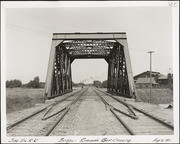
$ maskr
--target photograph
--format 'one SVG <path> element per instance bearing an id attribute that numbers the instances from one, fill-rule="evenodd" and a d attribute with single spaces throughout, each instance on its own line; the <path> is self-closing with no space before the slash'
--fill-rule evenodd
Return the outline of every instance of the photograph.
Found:
<path id="1" fill-rule="evenodd" d="M 93 2 L 93 1 L 76 2 L 68 1 L 30 1 L 26 2 L 15 1 L 13 2 L 2 2 L 1 19 L 1 133 L 1 137 L 2 143 L 140 143 L 179 143 L 179 44 L 178 40 L 179 35 L 178 31 L 179 25 L 179 2 L 175 1 L 138 1 L 134 2 L 124 1 Z"/>

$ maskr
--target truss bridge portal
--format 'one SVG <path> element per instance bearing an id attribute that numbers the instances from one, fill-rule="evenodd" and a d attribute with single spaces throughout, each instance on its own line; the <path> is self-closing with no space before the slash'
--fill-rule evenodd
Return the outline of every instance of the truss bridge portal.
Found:
<path id="1" fill-rule="evenodd" d="M 47 74 L 45 92 L 45 97 L 49 99 L 72 91 L 71 63 L 76 59 L 83 59 L 100 58 L 105 59 L 108 64 L 108 76 L 107 91 L 118 94 L 127 97 L 131 98 L 135 96 L 134 93 L 135 90 L 131 64 L 127 41 L 126 33 L 121 32 L 119 33 L 54 33 L 53 36 L 50 54 Z"/>

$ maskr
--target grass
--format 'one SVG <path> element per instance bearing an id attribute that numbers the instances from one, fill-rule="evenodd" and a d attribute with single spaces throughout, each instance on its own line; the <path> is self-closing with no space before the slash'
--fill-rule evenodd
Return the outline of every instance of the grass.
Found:
<path id="1" fill-rule="evenodd" d="M 168 104 L 173 102 L 173 91 L 171 89 L 167 88 L 160 88 L 162 89 L 158 88 L 153 88 L 152 90 L 151 103 L 156 104 Z M 136 94 L 138 98 L 138 100 L 149 103 L 150 101 L 150 89 L 146 88 L 136 88 Z M 100 88 L 104 91 L 107 91 L 107 89 L 105 88 Z"/>
<path id="2" fill-rule="evenodd" d="M 37 103 L 43 103 L 45 102 L 44 97 L 44 89 L 38 89 L 20 88 L 7 88 L 6 91 L 6 112 L 9 113 L 20 110 L 32 107 Z M 173 94 L 172 90 L 168 89 L 153 89 L 152 92 L 152 98 L 151 96 L 152 103 L 157 104 L 165 104 L 173 102 Z M 149 102 L 149 97 L 150 99 L 149 92 L 151 90 L 147 89 L 136 89 L 137 95 L 140 100 L 145 102 Z M 80 87 L 76 87 L 72 89 L 81 89 Z M 107 89 L 102 88 L 105 90 Z"/>
<path id="3" fill-rule="evenodd" d="M 43 103 L 45 102 L 44 95 L 45 89 L 40 89 L 24 88 L 6 88 L 6 113 L 9 113 L 20 110 L 33 107 L 37 103 Z M 80 87 L 73 87 L 74 90 L 78 90 L 82 88 Z"/>
<path id="4" fill-rule="evenodd" d="M 43 103 L 45 102 L 44 97 L 44 89 L 36 89 L 20 88 L 7 88 L 6 91 L 6 113 L 10 113 L 14 111 L 21 110 L 27 108 L 33 107 L 36 103 Z"/>
<path id="5" fill-rule="evenodd" d="M 171 89 L 165 88 L 163 89 L 152 89 L 151 102 L 151 103 L 156 104 L 168 104 L 173 102 L 173 91 Z M 150 90 L 148 89 L 136 89 L 137 97 L 141 99 L 141 100 L 145 102 L 149 102 L 150 100 Z"/>

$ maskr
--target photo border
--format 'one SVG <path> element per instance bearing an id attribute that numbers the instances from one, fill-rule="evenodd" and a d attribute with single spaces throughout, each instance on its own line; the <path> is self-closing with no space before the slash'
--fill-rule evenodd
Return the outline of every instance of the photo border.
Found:
<path id="1" fill-rule="evenodd" d="M 152 1 L 154 2 L 148 1 L 130 1 L 98 1 L 94 2 L 86 1 L 55 1 L 49 2 L 38 1 L 18 2 L 13 1 L 9 2 L 1 2 L 1 143 L 29 143 L 30 139 L 32 143 L 56 143 L 63 138 L 67 138 L 67 141 L 64 140 L 63 142 L 68 142 L 81 143 L 81 138 L 85 138 L 93 140 L 94 139 L 100 140 L 93 143 L 100 143 L 103 138 L 114 139 L 114 143 L 123 143 L 126 141 L 131 140 L 130 144 L 131 143 L 140 143 L 144 142 L 149 143 L 156 143 L 152 141 L 158 138 L 159 140 L 163 140 L 163 143 L 166 143 L 165 139 L 171 139 L 167 143 L 179 143 L 179 40 L 179 2 L 175 1 Z M 68 136 L 44 137 L 7 137 L 6 134 L 6 90 L 5 86 L 6 76 L 6 65 L 5 58 L 6 60 L 5 51 L 5 13 L 6 9 L 13 8 L 51 8 L 74 7 L 129 7 L 160 7 L 158 6 L 166 7 L 172 7 L 172 20 L 173 24 L 172 28 L 173 32 L 172 40 L 173 52 L 173 97 L 174 129 L 174 135 L 149 135 L 127 136 L 123 135 L 117 136 Z M 118 139 L 125 140 L 124 142 L 116 141 Z M 19 142 L 12 141 L 12 139 L 16 140 Z M 113 141 L 110 142 L 113 143 Z"/>

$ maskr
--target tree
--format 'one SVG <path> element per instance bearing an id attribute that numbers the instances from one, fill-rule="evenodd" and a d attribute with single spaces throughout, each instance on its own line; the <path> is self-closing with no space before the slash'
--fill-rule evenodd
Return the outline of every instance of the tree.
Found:
<path id="1" fill-rule="evenodd" d="M 94 80 L 93 82 L 94 86 L 99 87 L 101 86 L 101 82 L 97 80 Z"/>
<path id="2" fill-rule="evenodd" d="M 8 79 L 6 82 L 6 87 L 9 88 L 14 88 L 21 87 L 22 86 L 22 82 L 19 80 L 16 79 L 12 80 L 9 81 Z"/>
<path id="3" fill-rule="evenodd" d="M 33 81 L 32 79 L 27 85 L 27 87 L 38 88 L 39 88 L 39 85 L 40 81 L 39 76 L 36 76 Z"/>
<path id="4" fill-rule="evenodd" d="M 76 85 L 80 86 L 84 86 L 85 84 L 81 82 Z"/>
<path id="5" fill-rule="evenodd" d="M 78 86 L 78 84 L 77 84 L 72 81 L 72 86 Z"/>
<path id="6" fill-rule="evenodd" d="M 106 88 L 107 88 L 107 80 L 106 80 L 102 82 L 101 87 Z"/>

